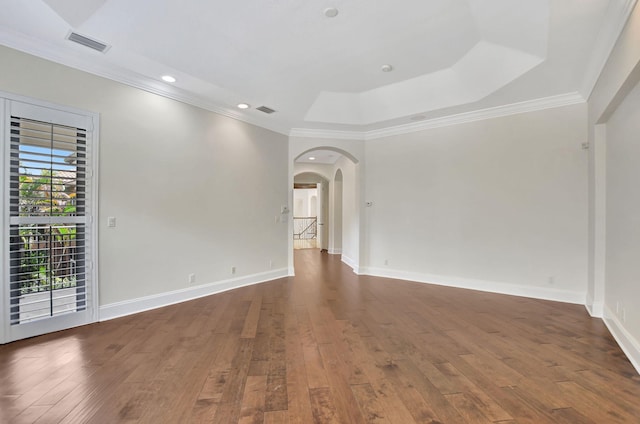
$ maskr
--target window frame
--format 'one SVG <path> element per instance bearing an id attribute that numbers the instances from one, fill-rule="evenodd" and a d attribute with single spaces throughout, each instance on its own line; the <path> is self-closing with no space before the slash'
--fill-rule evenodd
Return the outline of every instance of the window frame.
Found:
<path id="1" fill-rule="evenodd" d="M 2 172 L 0 176 L 0 192 L 4 201 L 2 211 L 3 235 L 0 250 L 2 257 L 0 264 L 0 275 L 2 275 L 2 288 L 0 292 L 0 310 L 2 326 L 0 330 L 0 344 L 77 326 L 99 321 L 98 246 L 98 207 L 99 123 L 99 113 L 88 111 L 0 91 L 0 130 L 2 134 L 2 148 L 0 152 L 2 163 Z M 14 325 L 10 325 L 9 284 L 10 261 L 9 234 L 11 220 L 10 213 L 10 198 L 11 168 L 8 164 L 11 146 L 11 115 L 44 122 L 86 129 L 87 134 L 86 141 L 90 146 L 86 160 L 86 167 L 90 174 L 86 184 L 86 191 L 90 194 L 86 200 L 86 229 L 91 234 L 84 245 L 89 252 L 85 261 L 87 265 L 87 289 L 88 297 L 85 311 L 81 314 L 77 312 L 27 323 Z"/>

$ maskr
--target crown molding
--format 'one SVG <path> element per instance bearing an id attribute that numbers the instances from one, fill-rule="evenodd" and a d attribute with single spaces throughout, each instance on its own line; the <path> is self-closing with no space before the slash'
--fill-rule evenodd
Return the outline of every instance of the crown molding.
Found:
<path id="1" fill-rule="evenodd" d="M 594 88 L 632 12 L 638 0 L 625 0 L 612 3 L 613 10 L 609 11 L 607 18 L 607 22 L 602 26 L 595 45 L 593 49 L 593 53 L 586 69 L 580 92 L 583 98 L 588 99 L 591 95 Z"/>
<path id="2" fill-rule="evenodd" d="M 103 65 L 77 55 L 72 52 L 61 51 L 59 47 L 51 44 L 5 28 L 0 28 L 0 34 L 1 44 L 13 49 L 47 60 L 120 83 L 154 94 L 204 109 L 220 115 L 283 134 L 288 136 L 289 128 L 261 120 L 251 118 L 219 106 L 210 101 L 175 87 L 170 90 L 165 89 L 161 84 L 151 81 L 147 77 L 114 65 Z"/>
<path id="3" fill-rule="evenodd" d="M 577 92 L 573 92 L 559 95 L 489 108 L 422 121 L 368 132 L 366 134 L 365 139 L 369 140 L 410 133 L 423 130 L 455 125 L 518 114 L 572 105 L 576 104 L 585 103 L 585 99 Z"/>
<path id="4" fill-rule="evenodd" d="M 353 140 L 358 140 L 360 141 L 365 140 L 365 132 L 359 131 L 343 131 L 337 130 L 317 129 L 297 128 L 293 128 L 289 133 L 289 137 L 314 138 L 326 138 L 330 139 Z"/>
<path id="5" fill-rule="evenodd" d="M 0 36 L 5 46 L 54 62 L 155 94 L 188 104 L 240 121 L 292 137 L 311 138 L 321 138 L 363 141 L 416 132 L 422 130 L 454 125 L 522 113 L 576 104 L 585 102 L 585 97 L 575 92 L 474 111 L 368 131 L 315 129 L 307 128 L 292 128 L 239 114 L 219 106 L 208 100 L 174 87 L 169 91 L 160 84 L 134 72 L 113 65 L 103 65 L 67 51 L 63 52 L 56 46 L 5 28 L 0 28 Z M 627 0 L 627 17 L 637 0 Z"/>
<path id="6" fill-rule="evenodd" d="M 364 132 L 303 129 L 299 128 L 291 130 L 289 136 L 301 137 L 324 138 L 355 140 L 360 140 L 364 141 L 411 133 L 423 130 L 455 125 L 494 118 L 535 111 L 585 103 L 585 99 L 577 92 L 564 94 L 506 105 L 458 114 L 386 128 Z"/>

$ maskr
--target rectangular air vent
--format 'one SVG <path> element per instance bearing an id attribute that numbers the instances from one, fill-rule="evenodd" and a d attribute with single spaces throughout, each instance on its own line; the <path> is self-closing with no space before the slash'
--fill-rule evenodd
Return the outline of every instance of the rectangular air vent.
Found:
<path id="1" fill-rule="evenodd" d="M 103 53 L 110 47 L 108 45 L 98 41 L 79 34 L 74 32 L 70 32 L 66 39 L 100 52 Z"/>
<path id="2" fill-rule="evenodd" d="M 259 106 L 261 107 L 257 107 L 256 109 L 262 112 L 269 114 L 276 112 L 275 110 L 265 106 Z"/>

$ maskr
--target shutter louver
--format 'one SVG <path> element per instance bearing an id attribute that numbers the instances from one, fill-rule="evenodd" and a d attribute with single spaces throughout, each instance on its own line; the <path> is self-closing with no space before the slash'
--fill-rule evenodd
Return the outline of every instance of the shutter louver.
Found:
<path id="1" fill-rule="evenodd" d="M 88 149 L 87 130 L 11 116 L 10 122 L 9 181 L 9 308 L 10 324 L 15 325 L 86 309 L 89 295 L 87 290 L 88 284 L 87 260 L 89 256 L 87 202 L 88 171 L 87 167 Z"/>

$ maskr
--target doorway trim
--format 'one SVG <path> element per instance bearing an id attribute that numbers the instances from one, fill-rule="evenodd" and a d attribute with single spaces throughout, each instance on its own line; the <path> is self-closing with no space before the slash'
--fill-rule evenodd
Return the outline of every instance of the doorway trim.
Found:
<path id="1" fill-rule="evenodd" d="M 98 321 L 98 230 L 97 226 L 98 194 L 99 114 L 0 91 L 0 130 L 2 134 L 2 150 L 0 154 L 4 169 L 0 177 L 1 190 L 5 205 L 2 210 L 3 234 L 3 242 L 0 251 L 2 255 L 0 266 L 3 281 L 0 299 L 0 312 L 3 324 L 0 335 L 0 344 L 87 324 Z M 77 136 L 83 147 L 84 156 L 74 156 L 82 159 L 84 165 L 76 171 L 76 177 L 84 178 L 83 212 L 71 218 L 62 219 L 72 215 L 73 211 L 65 209 L 64 216 L 53 215 L 48 218 L 49 225 L 59 226 L 64 223 L 81 223 L 86 240 L 82 245 L 82 270 L 84 277 L 84 293 L 80 295 L 75 291 L 77 311 L 53 314 L 49 317 L 26 322 L 11 323 L 8 317 L 10 310 L 11 289 L 9 274 L 11 270 L 9 240 L 9 227 L 21 224 L 12 221 L 29 220 L 27 216 L 16 220 L 9 208 L 11 195 L 9 187 L 12 178 L 8 162 L 11 157 L 11 140 L 15 137 L 10 122 L 16 119 L 24 119 L 36 123 L 58 128 L 76 129 L 83 134 Z M 68 232 L 66 238 L 79 237 L 79 233 Z"/>

